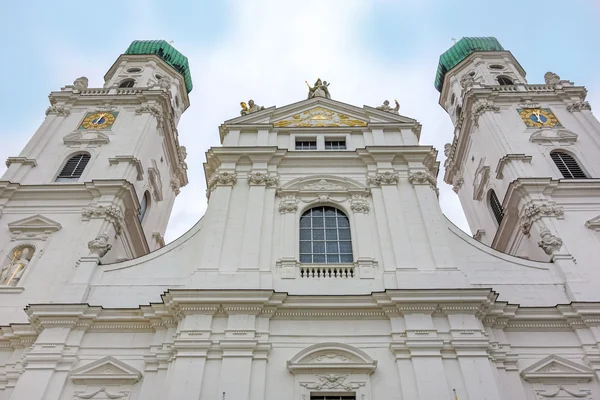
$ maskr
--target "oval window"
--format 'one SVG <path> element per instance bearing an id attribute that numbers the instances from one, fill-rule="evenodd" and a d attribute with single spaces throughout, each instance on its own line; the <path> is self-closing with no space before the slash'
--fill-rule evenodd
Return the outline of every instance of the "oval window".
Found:
<path id="1" fill-rule="evenodd" d="M 142 71 L 142 69 L 137 67 L 133 67 L 135 68 L 131 68 L 127 69 L 127 72 L 130 73 L 138 73 Z"/>

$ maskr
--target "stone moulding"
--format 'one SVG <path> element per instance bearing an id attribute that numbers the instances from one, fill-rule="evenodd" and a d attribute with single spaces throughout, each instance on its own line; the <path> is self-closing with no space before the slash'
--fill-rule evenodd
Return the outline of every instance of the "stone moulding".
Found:
<path id="1" fill-rule="evenodd" d="M 117 156 L 108 159 L 110 165 L 116 165 L 120 163 L 128 163 L 133 165 L 136 169 L 137 174 L 136 179 L 139 181 L 143 180 L 143 169 L 142 164 L 140 160 L 133 156 L 125 156 Z"/>
<path id="2" fill-rule="evenodd" d="M 24 157 L 8 157 L 5 164 L 7 168 L 11 166 L 9 165 L 16 164 L 21 164 L 25 166 L 37 167 L 37 162 L 35 159 L 31 159 Z"/>
<path id="3" fill-rule="evenodd" d="M 287 362 L 287 368 L 291 373 L 296 374 L 307 371 L 324 373 L 336 371 L 338 374 L 352 371 L 356 373 L 360 373 L 371 374 L 377 369 L 377 361 L 373 360 L 370 356 L 363 351 L 347 344 L 330 342 L 326 342 L 310 346 L 299 352 Z M 323 386 L 329 386 L 326 382 Z"/>
<path id="4" fill-rule="evenodd" d="M 503 171 L 505 166 L 512 161 L 521 161 L 531 163 L 532 156 L 527 156 L 524 154 L 507 154 L 499 160 L 496 169 L 496 179 L 503 179 Z"/>

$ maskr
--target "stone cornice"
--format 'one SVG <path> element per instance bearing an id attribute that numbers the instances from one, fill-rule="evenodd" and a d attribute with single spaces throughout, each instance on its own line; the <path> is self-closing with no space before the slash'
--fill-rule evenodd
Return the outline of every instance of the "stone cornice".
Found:
<path id="1" fill-rule="evenodd" d="M 503 157 L 499 159 L 495 172 L 496 172 L 496 179 L 503 179 L 503 173 L 504 167 L 512 161 L 521 161 L 531 163 L 532 156 L 527 156 L 524 154 L 508 154 Z"/>
<path id="2" fill-rule="evenodd" d="M 132 165 L 136 168 L 137 175 L 136 179 L 139 181 L 143 180 L 143 169 L 141 161 L 137 158 L 133 156 L 129 155 L 125 156 L 124 154 L 120 156 L 116 156 L 108 159 L 110 165 L 115 165 L 121 163 L 127 163 Z"/>
<path id="3" fill-rule="evenodd" d="M 35 159 L 31 159 L 24 157 L 8 157 L 5 164 L 6 164 L 7 169 L 12 164 L 21 164 L 25 166 L 37 167 L 37 162 Z"/>

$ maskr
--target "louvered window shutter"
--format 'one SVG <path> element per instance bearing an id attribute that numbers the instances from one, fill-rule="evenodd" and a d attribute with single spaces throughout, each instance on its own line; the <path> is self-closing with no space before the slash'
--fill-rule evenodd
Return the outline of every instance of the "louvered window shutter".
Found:
<path id="1" fill-rule="evenodd" d="M 550 153 L 552 159 L 561 173 L 565 179 L 585 179 L 588 178 L 576 161 L 570 154 L 558 151 Z"/>
<path id="2" fill-rule="evenodd" d="M 86 153 L 78 154 L 70 158 L 64 166 L 57 178 L 57 181 L 77 179 L 81 176 L 86 166 L 90 159 L 90 155 Z"/>
<path id="3" fill-rule="evenodd" d="M 493 214 L 495 218 L 499 225 L 501 223 L 504 216 L 504 212 L 501 204 L 494 191 L 492 191 L 490 197 L 490 204 Z"/>

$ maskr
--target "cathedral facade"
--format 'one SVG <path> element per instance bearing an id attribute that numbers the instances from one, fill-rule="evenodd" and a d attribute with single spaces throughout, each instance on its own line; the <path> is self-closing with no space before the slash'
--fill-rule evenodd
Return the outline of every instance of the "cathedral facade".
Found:
<path id="1" fill-rule="evenodd" d="M 108 71 L 103 88 L 91 88 L 83 77 L 51 94 L 46 119 L 20 154 L 7 160 L 8 168 L 0 182 L 0 297 L 0 399 L 241 400 L 491 400 L 600 399 L 600 247 L 600 126 L 585 99 L 587 89 L 547 72 L 544 83 L 529 84 L 520 63 L 493 38 L 463 38 L 441 56 L 434 84 L 454 126 L 442 173 L 461 200 L 473 237 L 456 228 L 441 212 L 436 181 L 440 167 L 434 147 L 419 144 L 421 123 L 398 113 L 399 104 L 359 107 L 338 101 L 321 78 L 309 86 L 307 99 L 278 108 L 242 102 L 241 116 L 225 121 L 218 129 L 222 145 L 207 150 L 205 165 L 208 205 L 205 215 L 190 231 L 166 246 L 163 237 L 176 196 L 188 182 L 185 147 L 178 140 L 177 123 L 188 106 L 192 82 L 187 58 L 165 41 L 135 41 Z"/>

